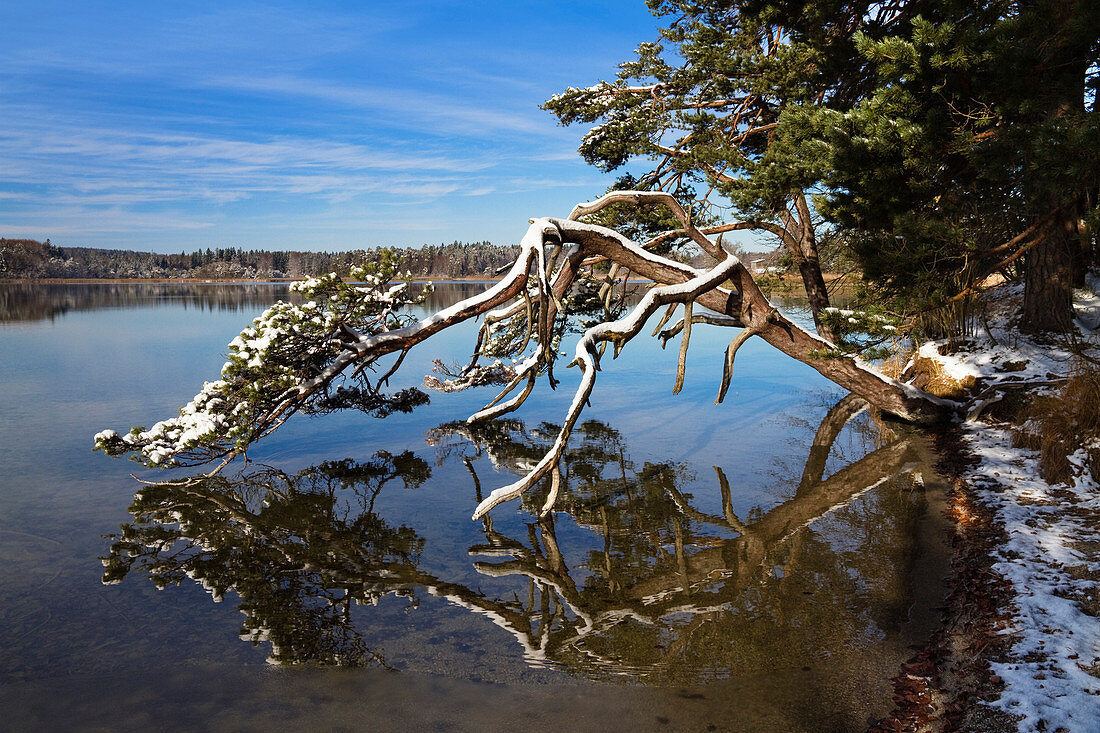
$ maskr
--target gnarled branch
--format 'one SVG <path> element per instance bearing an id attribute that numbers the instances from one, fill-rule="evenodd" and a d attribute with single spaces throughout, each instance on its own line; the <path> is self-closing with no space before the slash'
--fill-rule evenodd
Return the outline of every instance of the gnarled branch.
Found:
<path id="1" fill-rule="evenodd" d="M 324 358 L 308 364 L 295 385 L 280 375 L 258 398 L 265 408 L 249 416 L 244 440 L 233 432 L 237 427 L 215 424 L 193 444 L 180 441 L 163 449 L 166 455 L 221 457 L 240 453 L 250 442 L 270 432 L 296 412 L 323 400 L 334 381 L 348 369 L 361 373 L 388 353 L 404 354 L 416 344 L 449 327 L 480 315 L 486 315 L 472 362 L 462 374 L 475 384 L 477 357 L 498 350 L 521 361 L 505 376 L 507 387 L 469 420 L 475 422 L 500 416 L 523 404 L 543 370 L 553 386 L 552 368 L 557 354 L 555 323 L 566 313 L 565 295 L 581 275 L 584 261 L 599 256 L 654 282 L 636 306 L 622 318 L 590 327 L 580 338 L 573 363 L 581 366 L 581 381 L 555 443 L 525 478 L 492 492 L 476 507 L 475 518 L 531 487 L 558 463 L 570 433 L 592 392 L 603 346 L 611 342 L 616 357 L 659 307 L 682 304 L 686 310 L 681 321 L 660 336 L 664 340 L 683 332 L 674 392 L 682 386 L 692 323 L 705 322 L 744 329 L 728 347 L 719 393 L 719 403 L 729 387 L 734 356 L 741 345 L 754 334 L 868 401 L 871 405 L 909 421 L 927 423 L 953 416 L 956 405 L 884 376 L 856 360 L 839 354 L 831 343 L 800 328 L 773 308 L 742 262 L 717 248 L 689 219 L 679 204 L 671 207 L 695 241 L 721 255 L 711 269 L 698 269 L 652 252 L 607 228 L 570 219 L 545 218 L 533 220 L 522 240 L 519 256 L 502 281 L 485 291 L 410 325 L 396 328 L 388 301 L 361 329 L 339 322 L 325 338 Z M 576 217 L 622 200 L 670 205 L 671 196 L 649 192 L 616 192 L 573 210 Z M 222 404 L 226 395 L 252 395 L 248 382 L 237 386 L 230 371 L 206 400 L 225 414 L 236 414 L 237 405 Z M 162 440 L 153 430 L 129 439 L 99 435 L 96 446 L 122 453 L 143 450 L 145 438 Z M 521 338 L 493 335 L 506 321 Z M 340 282 L 342 296 L 354 300 L 354 291 Z M 380 297 L 382 283 L 376 283 L 368 297 Z M 532 339 L 536 345 L 532 353 L 524 354 Z M 505 401 L 522 384 L 523 390 Z M 352 303 L 350 313 L 363 306 Z M 204 423 L 200 413 L 192 422 Z"/>

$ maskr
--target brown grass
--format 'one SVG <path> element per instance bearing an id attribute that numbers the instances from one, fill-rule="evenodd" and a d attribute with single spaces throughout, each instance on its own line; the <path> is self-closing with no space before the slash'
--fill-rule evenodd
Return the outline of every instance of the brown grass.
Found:
<path id="1" fill-rule="evenodd" d="M 942 364 L 936 360 L 920 357 L 913 359 L 914 353 L 913 348 L 895 352 L 879 364 L 877 369 L 887 376 L 904 381 L 909 381 L 917 387 L 937 396 L 954 399 L 964 399 L 975 384 L 974 377 L 967 377 L 960 381 L 948 375 L 943 368 Z"/>
<path id="2" fill-rule="evenodd" d="M 911 359 L 913 354 L 913 349 L 909 349 L 901 351 L 895 351 L 887 358 L 878 365 L 878 369 L 887 376 L 896 379 L 902 379 L 905 368 Z"/>
<path id="3" fill-rule="evenodd" d="M 1094 478 L 1100 473 L 1100 368 L 1090 363 L 1079 363 L 1070 378 L 1056 395 L 1036 397 L 1022 409 L 1019 427 L 1014 430 L 1014 441 L 1017 446 L 1040 451 L 1040 469 L 1044 480 L 1052 484 L 1072 481 L 1074 470 L 1068 456 L 1085 446 L 1088 453 L 1086 468 Z"/>
<path id="4" fill-rule="evenodd" d="M 913 381 L 914 385 L 936 396 L 952 399 L 965 399 L 969 391 L 975 384 L 975 378 L 968 376 L 961 380 L 956 379 L 947 374 L 940 362 L 933 359 L 918 357 L 912 369 L 917 376 Z"/>

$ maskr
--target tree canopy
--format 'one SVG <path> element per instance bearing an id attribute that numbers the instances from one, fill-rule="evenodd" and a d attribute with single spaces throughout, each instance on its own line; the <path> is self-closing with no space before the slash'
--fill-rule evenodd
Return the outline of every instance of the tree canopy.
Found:
<path id="1" fill-rule="evenodd" d="M 1070 323 L 1069 288 L 1082 273 L 1096 242 L 1087 223 L 1095 218 L 1100 136 L 1096 95 L 1100 49 L 1100 7 L 1086 0 L 972 3 L 953 0 L 837 3 L 830 0 L 681 2 L 650 0 L 649 7 L 667 22 L 657 42 L 642 43 L 614 81 L 564 91 L 545 105 L 565 124 L 592 124 L 579 149 L 586 160 L 609 171 L 641 158 L 651 162 L 639 185 L 695 197 L 695 186 L 706 190 L 699 199 L 717 207 L 728 204 L 740 219 L 726 226 L 775 233 L 797 263 L 815 311 L 829 306 L 819 281 L 817 243 L 824 229 L 849 246 L 870 285 L 910 315 L 949 304 L 997 270 L 1028 276 L 1024 326 L 1067 331 Z M 818 317 L 819 333 L 835 337 Z"/>
<path id="2" fill-rule="evenodd" d="M 1096 243 L 1087 220 L 1095 219 L 1100 151 L 1100 112 L 1095 104 L 1100 55 L 1100 8 L 1090 2 L 997 2 L 981 4 L 942 2 L 927 4 L 909 23 L 880 38 L 856 34 L 860 58 L 874 73 L 874 86 L 848 111 L 821 108 L 801 112 L 791 120 L 829 143 L 822 211 L 848 232 L 868 277 L 893 292 L 941 304 L 1000 270 L 1025 279 L 1024 328 L 1068 332 L 1072 319 L 1070 288 L 1081 280 Z"/>

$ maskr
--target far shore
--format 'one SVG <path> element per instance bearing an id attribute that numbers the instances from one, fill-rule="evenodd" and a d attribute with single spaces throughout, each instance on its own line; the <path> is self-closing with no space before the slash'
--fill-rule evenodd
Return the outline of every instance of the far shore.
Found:
<path id="1" fill-rule="evenodd" d="M 198 284 L 239 284 L 290 283 L 304 279 L 306 275 L 296 277 L 248 278 L 52 278 L 22 278 L 0 279 L 0 283 L 45 284 L 168 284 L 175 283 Z M 503 277 L 499 275 L 460 277 L 417 275 L 412 278 L 414 282 L 463 283 L 493 283 L 501 281 Z M 792 272 L 773 275 L 785 287 L 802 284 L 800 277 Z M 822 273 L 826 284 L 831 284 L 848 276 L 848 273 Z M 630 278 L 627 282 L 638 283 L 651 282 L 644 278 Z M 768 273 L 753 273 L 755 277 L 764 277 Z"/>
<path id="2" fill-rule="evenodd" d="M 262 278 L 22 278 L 0 279 L 0 283 L 82 284 L 168 284 L 175 283 L 198 284 L 252 284 L 275 283 L 290 283 L 302 280 L 307 276 L 298 277 Z M 413 276 L 413 282 L 464 282 L 469 283 L 486 282 L 499 282 L 502 278 L 498 276 L 459 278 L 427 276 Z"/>

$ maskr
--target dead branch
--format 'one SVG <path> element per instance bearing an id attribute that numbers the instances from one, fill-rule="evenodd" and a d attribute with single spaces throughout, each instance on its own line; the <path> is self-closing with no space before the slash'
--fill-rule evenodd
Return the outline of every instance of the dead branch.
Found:
<path id="1" fill-rule="evenodd" d="M 595 382 L 595 374 L 599 369 L 598 342 L 609 341 L 614 343 L 616 356 L 625 344 L 640 332 L 648 319 L 657 308 L 675 302 L 687 303 L 726 280 L 731 272 L 739 263 L 736 258 L 729 257 L 711 270 L 703 272 L 682 283 L 652 288 L 629 315 L 614 322 L 599 324 L 587 330 L 576 346 L 574 363 L 580 365 L 582 372 L 581 381 L 553 446 L 526 476 L 513 483 L 495 490 L 480 503 L 473 514 L 475 520 L 502 502 L 515 498 L 538 482 L 561 457 L 570 433 L 590 396 Z"/>
<path id="2" fill-rule="evenodd" d="M 612 191 L 591 202 L 576 205 L 568 218 L 574 221 L 605 208 L 612 203 L 625 202 L 643 205 L 664 204 L 681 223 L 691 239 L 713 258 L 720 261 L 726 257 L 726 253 L 717 246 L 698 229 L 692 225 L 690 216 L 675 197 L 666 192 L 630 191 Z"/>
<path id="3" fill-rule="evenodd" d="M 751 336 L 757 336 L 879 408 L 908 421 L 926 423 L 953 416 L 956 405 L 889 378 L 854 359 L 839 354 L 830 342 L 806 331 L 775 310 L 741 261 L 723 251 L 690 222 L 687 212 L 672 197 L 665 193 L 620 191 L 575 208 L 569 219 L 544 218 L 533 220 L 521 242 L 521 253 L 504 278 L 486 291 L 444 309 L 411 325 L 361 335 L 342 330 L 341 350 L 313 376 L 277 393 L 272 407 L 255 419 L 252 435 L 266 435 L 325 391 L 346 369 L 361 370 L 389 353 L 405 354 L 414 345 L 447 328 L 477 316 L 486 316 L 470 365 L 456 378 L 476 385 L 479 369 L 477 359 L 498 349 L 521 360 L 506 373 L 507 385 L 495 398 L 468 420 L 472 423 L 498 417 L 523 405 L 541 373 L 554 385 L 553 366 L 557 357 L 554 322 L 564 313 L 564 297 L 579 276 L 584 261 L 596 256 L 613 261 L 616 273 L 635 273 L 654 282 L 637 306 L 620 319 L 590 327 L 578 341 L 573 364 L 581 368 L 581 380 L 553 446 L 524 478 L 490 493 L 476 508 L 475 518 L 530 488 L 557 465 L 569 436 L 593 390 L 603 347 L 611 342 L 616 358 L 659 308 L 671 307 L 655 331 L 660 332 L 676 305 L 684 306 L 684 316 L 669 331 L 661 333 L 662 341 L 682 333 L 674 392 L 683 386 L 692 324 L 701 322 L 743 328 L 728 346 L 720 384 L 718 403 L 726 396 L 737 351 Z M 719 261 L 709 269 L 699 269 L 654 253 L 610 229 L 574 219 L 620 201 L 667 205 L 680 220 L 690 237 Z M 494 335 L 498 326 L 510 326 L 499 339 Z"/>

